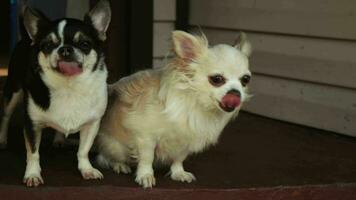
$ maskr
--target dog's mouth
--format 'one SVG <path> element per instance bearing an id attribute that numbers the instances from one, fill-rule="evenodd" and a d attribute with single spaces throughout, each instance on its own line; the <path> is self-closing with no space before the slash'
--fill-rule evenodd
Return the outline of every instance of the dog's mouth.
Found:
<path id="1" fill-rule="evenodd" d="M 233 91 L 230 91 L 225 95 L 219 103 L 220 108 L 226 112 L 231 112 L 235 110 L 241 103 L 241 96 L 240 92 L 236 90 L 231 90 Z"/>
<path id="2" fill-rule="evenodd" d="M 79 63 L 75 61 L 67 61 L 61 60 L 59 61 L 58 61 L 56 70 L 60 73 L 66 76 L 74 76 L 79 74 L 83 72 L 82 66 L 81 63 Z"/>

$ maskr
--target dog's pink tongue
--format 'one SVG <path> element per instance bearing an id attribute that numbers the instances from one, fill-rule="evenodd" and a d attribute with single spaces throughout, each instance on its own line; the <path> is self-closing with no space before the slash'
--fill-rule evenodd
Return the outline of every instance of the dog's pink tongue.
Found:
<path id="1" fill-rule="evenodd" d="M 221 102 L 224 107 L 228 109 L 233 109 L 239 106 L 241 101 L 241 98 L 238 96 L 234 94 L 226 94 L 223 98 Z"/>
<path id="2" fill-rule="evenodd" d="M 58 62 L 59 71 L 65 75 L 69 76 L 73 76 L 81 73 L 82 71 L 81 67 L 80 66 L 77 62 L 71 62 L 62 61 Z"/>

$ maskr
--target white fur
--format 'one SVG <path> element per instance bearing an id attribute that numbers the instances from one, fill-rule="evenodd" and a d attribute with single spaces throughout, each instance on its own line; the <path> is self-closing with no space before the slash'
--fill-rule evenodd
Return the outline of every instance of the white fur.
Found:
<path id="1" fill-rule="evenodd" d="M 40 107 L 35 104 L 31 97 L 29 100 L 28 109 L 30 115 L 34 121 L 41 125 L 51 127 L 67 135 L 78 131 L 87 123 L 89 123 L 99 119 L 104 114 L 107 99 L 106 86 L 105 82 L 106 80 L 106 71 L 94 73 L 90 72 L 84 73 L 75 78 L 61 78 L 45 74 L 41 77 L 50 88 L 51 86 L 50 107 L 45 111 Z"/>
<path id="2" fill-rule="evenodd" d="M 67 22 L 64 20 L 58 24 L 58 33 L 60 37 L 61 43 L 58 48 L 53 51 L 50 56 L 46 56 L 40 51 L 38 58 L 39 63 L 43 71 L 41 78 L 49 89 L 50 93 L 50 105 L 48 109 L 44 110 L 36 104 L 30 94 L 27 107 L 29 114 L 37 132 L 35 132 L 36 136 L 41 134 L 40 132 L 41 128 L 51 127 L 67 136 L 73 133 L 80 132 L 80 138 L 79 147 L 77 155 L 78 161 L 78 167 L 84 179 L 99 179 L 103 178 L 101 172 L 94 168 L 89 161 L 88 154 L 96 136 L 98 131 L 101 118 L 105 111 L 107 103 L 107 83 L 106 85 L 107 73 L 103 58 L 97 61 L 97 53 L 93 50 L 87 55 L 81 54 L 75 48 L 76 58 L 78 62 L 82 63 L 83 69 L 82 73 L 74 76 L 65 76 L 54 70 L 57 64 L 59 58 L 57 51 L 63 44 L 63 31 Z M 37 151 L 33 153 L 27 144 L 27 164 L 24 181 L 28 186 L 37 186 L 44 182 L 40 174 L 39 153 L 38 154 L 39 143 L 36 147 Z M 104 68 L 93 71 L 96 63 L 98 68 Z"/>
<path id="3" fill-rule="evenodd" d="M 217 143 L 220 134 L 227 123 L 238 114 L 241 105 L 232 112 L 228 113 L 222 110 L 218 103 L 230 89 L 240 90 L 242 102 L 248 100 L 247 87 L 242 87 L 239 79 L 244 75 L 250 75 L 247 56 L 234 47 L 226 45 L 219 45 L 209 48 L 205 39 L 191 36 L 179 35 L 179 37 L 172 36 L 176 45 L 181 45 L 181 39 L 198 40 L 187 44 L 198 45 L 188 49 L 195 52 L 181 53 L 175 52 L 179 55 L 195 55 L 193 62 L 178 57 L 173 59 L 168 65 L 160 69 L 156 69 L 139 72 L 129 77 L 123 79 L 111 86 L 113 96 L 117 96 L 111 104 L 103 120 L 98 139 L 100 152 L 99 163 L 111 166 L 115 164 L 127 164 L 134 158 L 138 163 L 135 181 L 144 187 L 151 187 L 155 185 L 154 173 L 152 164 L 155 160 L 171 164 L 171 178 L 178 181 L 189 182 L 195 180 L 194 175 L 184 170 L 183 162 L 189 154 L 200 152 L 210 146 Z M 227 83 L 220 87 L 213 87 L 208 80 L 208 76 L 213 74 L 221 74 L 225 76 Z M 186 47 L 181 48 L 174 48 L 180 51 Z"/>
<path id="4" fill-rule="evenodd" d="M 88 154 L 91 147 L 97 134 L 101 117 L 104 114 L 107 103 L 107 88 L 106 84 L 107 72 L 105 68 L 102 70 L 91 71 L 92 67 L 83 70 L 81 74 L 74 77 L 65 77 L 47 68 L 41 76 L 43 80 L 50 89 L 50 106 L 46 111 L 36 105 L 30 95 L 28 106 L 28 112 L 35 124 L 40 127 L 51 127 L 66 135 L 80 131 L 80 142 L 77 156 L 78 158 L 78 168 L 81 172 L 84 179 L 100 179 L 104 177 L 97 169 L 93 168 L 89 161 Z M 34 162 L 28 162 L 26 170 L 25 177 L 27 184 L 31 186 L 31 179 L 26 178 L 26 175 L 34 168 L 29 166 Z M 37 176 L 37 179 L 42 180 L 41 176 Z"/>
<path id="5" fill-rule="evenodd" d="M 93 27 L 98 31 L 98 35 L 101 40 L 106 40 L 106 31 L 110 23 L 111 17 L 111 13 L 110 6 L 108 1 L 99 1 L 99 3 L 93 8 L 89 14 L 90 17 L 92 22 Z"/>
<path id="6" fill-rule="evenodd" d="M 64 41 L 64 29 L 66 24 L 66 20 L 61 20 L 63 21 L 59 22 L 58 27 L 58 34 L 61 40 L 61 46 L 63 45 Z"/>
<path id="7" fill-rule="evenodd" d="M 30 149 L 28 140 L 25 136 L 25 143 L 27 151 L 27 155 L 26 166 L 25 174 L 23 180 L 24 183 L 29 187 L 36 187 L 39 185 L 44 183 L 43 179 L 41 175 L 40 158 L 39 151 L 39 147 L 41 136 L 41 132 L 37 132 L 40 130 L 38 129 L 34 130 L 38 133 L 36 137 L 39 137 L 35 143 L 36 148 L 35 152 L 32 153 L 29 149 Z"/>
<path id="8" fill-rule="evenodd" d="M 49 89 L 49 107 L 45 109 L 35 103 L 34 99 L 28 91 L 20 91 L 13 94 L 12 98 L 7 100 L 4 105 L 5 114 L 1 122 L 0 139 L 0 147 L 6 146 L 6 137 L 9 119 L 16 105 L 22 97 L 23 93 L 28 97 L 27 109 L 32 125 L 30 134 L 25 132 L 25 142 L 27 153 L 27 162 L 26 169 L 23 181 L 28 186 L 33 187 L 44 183 L 41 174 L 39 148 L 41 139 L 42 129 L 47 127 L 51 127 L 62 133 L 66 136 L 79 131 L 80 136 L 78 152 L 77 151 L 78 167 L 84 179 L 99 179 L 103 178 L 101 172 L 94 168 L 89 161 L 88 154 L 96 136 L 100 125 L 101 118 L 105 111 L 107 103 L 107 72 L 103 55 L 97 55 L 96 51 L 92 49 L 87 55 L 73 45 L 74 52 L 73 61 L 77 62 L 82 68 L 82 73 L 71 76 L 66 76 L 58 72 L 56 69 L 61 58 L 58 54 L 58 50 L 64 45 L 64 31 L 67 24 L 67 20 L 61 20 L 57 26 L 57 33 L 53 32 L 48 34 L 46 40 L 51 39 L 57 46 L 49 55 L 45 55 L 41 50 L 38 54 L 37 60 L 41 69 L 34 69 L 39 71 L 42 80 Z M 35 15 L 30 9 L 26 8 L 24 12 L 24 18 L 25 26 L 32 40 L 32 45 L 39 41 L 33 40 L 38 31 L 39 16 Z M 100 1 L 99 6 L 89 13 L 92 18 L 96 16 L 90 13 L 107 13 L 99 16 L 101 20 L 103 30 L 97 30 L 99 34 L 105 37 L 105 31 L 109 24 L 111 13 L 108 1 Z M 56 136 L 55 143 L 63 142 L 64 137 Z M 97 26 L 101 25 L 99 20 L 95 22 Z M 74 40 L 78 40 L 78 31 Z M 30 135 L 35 137 L 28 138 Z"/>
<path id="9" fill-rule="evenodd" d="M 83 126 L 96 120 L 100 119 L 104 112 L 106 107 L 107 97 L 106 81 L 107 75 L 106 69 L 93 71 L 92 70 L 97 60 L 97 53 L 93 50 L 87 55 L 77 56 L 77 61 L 82 63 L 83 69 L 82 73 L 73 77 L 66 77 L 52 69 L 56 67 L 59 58 L 56 50 L 53 50 L 53 52 L 50 56 L 46 56 L 41 52 L 39 53 L 38 60 L 43 72 L 40 76 L 51 92 L 50 99 L 50 107 L 45 111 L 43 110 L 33 102 L 32 98 L 29 99 L 28 109 L 32 119 L 41 125 L 51 127 L 63 133 L 67 136 L 68 134 L 77 132 Z M 58 24 L 58 33 L 60 36 L 63 44 L 63 31 L 67 22 L 64 20 Z M 99 65 L 105 65 L 102 60 L 98 61 Z"/>
<path id="10" fill-rule="evenodd" d="M 41 175 L 41 169 L 39 160 L 39 158 L 40 160 L 38 151 L 37 153 L 29 155 L 28 154 L 26 169 L 24 177 L 24 183 L 26 183 L 26 185 L 30 187 L 37 186 L 44 183 L 43 179 Z"/>

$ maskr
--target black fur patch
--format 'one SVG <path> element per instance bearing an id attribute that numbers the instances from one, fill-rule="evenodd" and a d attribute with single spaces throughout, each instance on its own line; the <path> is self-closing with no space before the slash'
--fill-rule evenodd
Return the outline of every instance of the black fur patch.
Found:
<path id="1" fill-rule="evenodd" d="M 103 50 L 103 43 L 98 37 L 97 31 L 90 25 L 81 21 L 73 19 L 66 19 L 66 25 L 64 29 L 64 44 L 72 45 L 72 46 L 76 47 L 82 51 L 83 53 L 87 54 L 89 53 L 91 49 L 93 49 L 97 52 L 98 56 L 102 54 Z M 79 32 L 81 34 L 80 39 L 77 41 L 74 40 L 74 36 Z M 83 42 L 88 43 L 84 45 L 83 46 Z"/>
<path id="2" fill-rule="evenodd" d="M 26 35 L 22 36 L 23 40 L 19 42 L 15 48 L 10 61 L 9 68 L 9 73 L 4 90 L 5 101 L 10 99 L 14 93 L 22 89 L 24 93 L 24 101 L 25 105 L 28 105 L 29 98 L 32 98 L 36 105 L 47 111 L 50 106 L 50 95 L 51 91 L 41 78 L 43 72 L 41 67 L 38 62 L 38 55 L 41 50 L 45 55 L 49 55 L 59 44 L 52 44 L 54 40 L 50 40 L 49 34 L 54 33 L 59 40 L 63 39 L 58 36 L 58 25 L 62 20 L 66 20 L 63 36 L 64 36 L 64 45 L 70 45 L 79 49 L 85 54 L 88 54 L 93 48 L 97 53 L 98 57 L 93 70 L 96 70 L 102 63 L 100 57 L 103 56 L 103 42 L 99 39 L 98 34 L 94 27 L 87 21 L 85 22 L 74 19 L 60 19 L 52 22 L 42 16 L 43 18 L 38 24 L 38 32 L 35 36 L 34 42 Z M 28 106 L 25 106 L 25 121 L 26 137 L 31 145 L 31 151 L 34 152 L 35 148 L 36 136 L 30 114 L 28 112 Z M 74 40 L 74 35 L 79 32 L 83 35 L 79 40 Z M 101 68 L 105 66 L 100 66 Z"/>
<path id="3" fill-rule="evenodd" d="M 54 33 L 59 40 L 61 39 L 58 34 L 58 24 L 65 19 L 61 19 L 51 22 L 46 19 L 40 25 L 40 29 L 36 37 L 36 41 L 34 45 L 30 45 L 32 41 L 27 37 L 24 37 L 25 39 L 19 42 L 14 51 L 9 66 L 9 75 L 5 85 L 4 91 L 5 99 L 10 99 L 13 93 L 18 91 L 20 89 L 24 89 L 24 93 L 30 92 L 29 93 L 37 105 L 46 110 L 50 107 L 50 92 L 48 88 L 42 80 L 40 76 L 42 72 L 37 59 L 39 51 L 41 51 L 46 54 L 50 54 L 51 52 L 58 44 L 51 44 L 49 41 L 49 34 Z M 97 52 L 98 57 L 94 67 L 93 66 L 93 71 L 95 71 L 101 63 L 100 58 L 103 54 L 103 47 L 102 49 L 103 42 L 98 37 L 98 33 L 88 22 L 86 23 L 82 21 L 74 19 L 66 19 L 66 24 L 64 30 L 64 44 L 71 45 L 80 49 L 83 53 L 88 54 L 92 48 Z M 79 32 L 82 35 L 79 41 L 74 41 L 74 35 Z"/>

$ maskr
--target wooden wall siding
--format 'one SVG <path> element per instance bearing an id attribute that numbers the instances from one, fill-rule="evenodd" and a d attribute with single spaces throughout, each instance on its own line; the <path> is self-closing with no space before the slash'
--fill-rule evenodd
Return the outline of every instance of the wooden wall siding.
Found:
<path id="1" fill-rule="evenodd" d="M 251 61 L 251 67 L 254 72 L 259 73 L 306 81 L 356 89 L 356 42 L 321 39 L 315 39 L 302 37 L 298 37 L 247 32 L 249 40 L 252 42 L 254 51 Z M 239 32 L 217 29 L 205 28 L 204 32 L 208 37 L 210 43 L 231 43 Z"/>
<path id="2" fill-rule="evenodd" d="M 246 31 L 254 49 L 251 59 L 251 69 L 254 74 L 251 84 L 251 92 L 255 95 L 243 109 L 254 113 L 286 121 L 337 132 L 349 135 L 356 136 L 356 39 L 355 25 L 349 25 L 351 18 L 356 22 L 353 12 L 356 14 L 356 1 L 341 1 L 317 0 L 313 1 L 299 0 L 274 0 L 270 1 L 254 0 L 190 0 L 190 25 L 195 26 L 200 26 L 209 39 L 210 44 L 225 43 L 232 43 L 240 30 Z"/>
<path id="3" fill-rule="evenodd" d="M 176 11 L 175 13 L 176 7 L 176 0 L 154 0 L 154 20 L 157 21 L 162 21 L 173 22 L 175 21 Z"/>
<path id="4" fill-rule="evenodd" d="M 261 114 L 273 118 L 281 119 L 286 121 L 305 125 L 346 134 L 352 136 L 356 136 L 356 91 L 348 89 L 332 87 L 326 85 L 314 84 L 298 81 L 255 74 L 251 83 L 252 92 L 255 96 L 245 105 L 245 110 L 255 113 Z"/>
<path id="5" fill-rule="evenodd" d="M 154 0 L 154 36 L 153 40 L 154 44 L 153 57 L 153 66 L 158 67 L 162 66 L 165 62 L 165 58 L 168 54 L 171 47 L 171 41 L 170 39 L 171 33 L 174 29 L 174 26 L 176 14 L 176 0 Z"/>
<path id="6" fill-rule="evenodd" d="M 312 36 L 356 40 L 356 28 L 355 24 L 356 18 L 356 1 L 352 0 L 311 0 L 241 0 L 191 0 L 191 23 L 222 28 L 250 30 L 256 31 Z"/>
<path id="7" fill-rule="evenodd" d="M 155 22 L 154 25 L 154 58 L 161 58 L 166 56 L 172 46 L 171 38 L 171 34 L 174 29 L 174 23 L 167 23 Z"/>

